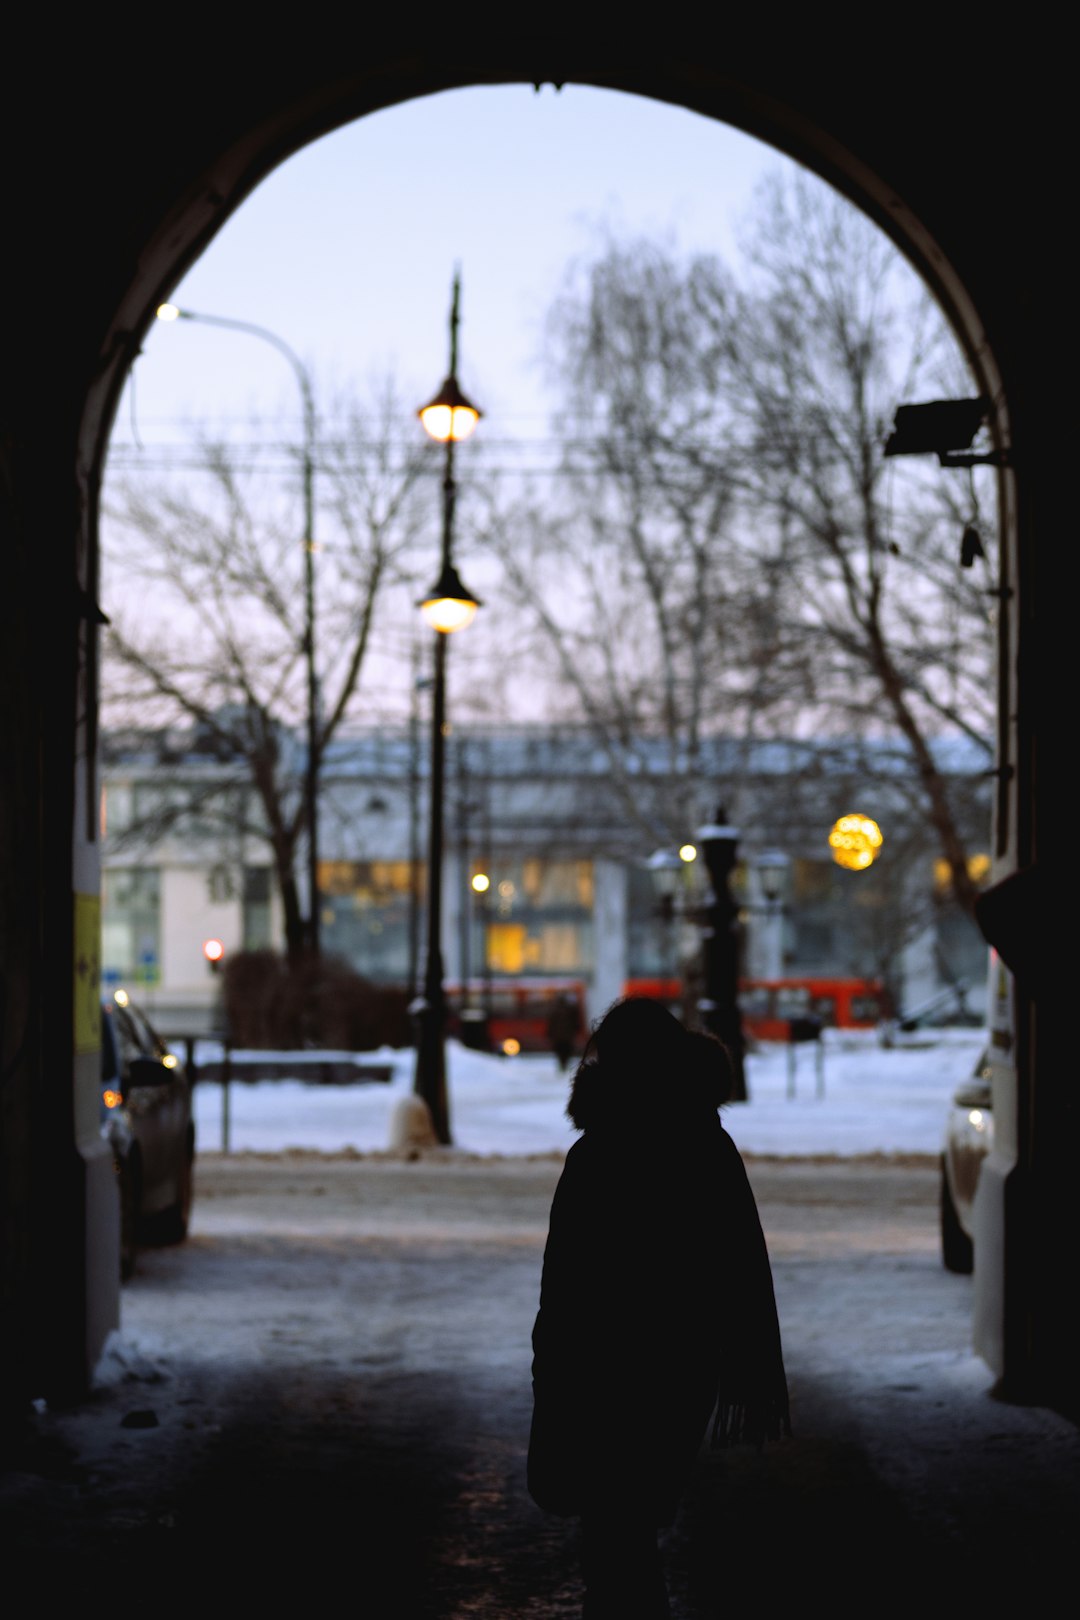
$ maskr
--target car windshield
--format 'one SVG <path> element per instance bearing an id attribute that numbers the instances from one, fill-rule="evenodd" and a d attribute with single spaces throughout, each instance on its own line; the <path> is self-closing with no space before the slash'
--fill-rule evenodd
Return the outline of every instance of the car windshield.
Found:
<path id="1" fill-rule="evenodd" d="M 134 1030 L 141 1049 L 144 1054 L 160 1057 L 164 1054 L 166 1048 L 141 1011 L 129 1002 L 126 1011 Z"/>
<path id="2" fill-rule="evenodd" d="M 112 1014 L 117 1038 L 124 1065 L 130 1064 L 134 1059 L 147 1054 L 137 1026 L 132 1019 L 128 1008 L 115 1007 Z"/>

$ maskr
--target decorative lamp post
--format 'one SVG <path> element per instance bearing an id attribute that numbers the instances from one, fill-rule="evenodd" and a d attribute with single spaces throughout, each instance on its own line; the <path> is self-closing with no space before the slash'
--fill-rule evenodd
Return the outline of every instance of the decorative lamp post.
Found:
<path id="1" fill-rule="evenodd" d="M 303 646 L 307 673 L 307 758 L 305 774 L 305 815 L 308 837 L 308 885 L 309 895 L 308 948 L 313 959 L 320 955 L 320 912 L 318 886 L 318 794 L 319 762 L 318 689 L 316 665 L 316 607 L 314 565 L 314 466 L 316 431 L 314 397 L 309 374 L 295 352 L 276 334 L 261 326 L 241 320 L 197 313 L 166 302 L 157 308 L 157 319 L 167 323 L 182 319 L 248 333 L 269 343 L 290 362 L 301 390 L 304 430 L 302 453 L 304 524 L 304 574 L 305 622 Z"/>
<path id="2" fill-rule="evenodd" d="M 734 1075 L 732 1101 L 748 1101 L 745 1074 L 743 1033 L 738 999 L 741 944 L 738 905 L 731 892 L 730 881 L 735 867 L 739 830 L 728 823 L 725 808 L 719 807 L 714 821 L 697 829 L 696 840 L 704 860 L 710 884 L 701 915 L 704 994 L 698 1005 L 705 1028 L 720 1039 L 730 1054 Z"/>
<path id="3" fill-rule="evenodd" d="M 677 854 L 665 849 L 658 849 L 646 861 L 658 902 L 658 912 L 665 923 L 671 923 L 675 914 L 675 903 L 682 881 L 683 862 Z"/>
<path id="4" fill-rule="evenodd" d="M 656 896 L 656 914 L 661 926 L 662 971 L 665 978 L 675 978 L 674 945 L 671 940 L 679 913 L 678 898 L 683 885 L 683 863 L 671 849 L 655 849 L 646 862 Z"/>
<path id="5" fill-rule="evenodd" d="M 758 885 L 763 899 L 761 966 L 760 976 L 767 980 L 779 979 L 783 974 L 783 899 L 790 859 L 784 852 L 764 851 L 755 862 Z"/>
<path id="6" fill-rule="evenodd" d="M 446 447 L 443 487 L 443 514 L 441 568 L 435 584 L 419 604 L 424 617 L 436 632 L 432 712 L 426 967 L 422 994 L 415 1006 L 418 1016 L 417 1056 L 414 1091 L 428 1106 L 437 1141 L 445 1145 L 451 1142 L 445 1061 L 445 999 L 441 931 L 445 766 L 447 637 L 471 622 L 480 603 L 464 586 L 451 560 L 455 498 L 454 451 L 456 443 L 470 436 L 482 413 L 463 396 L 456 379 L 460 289 L 460 274 L 454 274 L 450 321 L 450 370 L 437 396 L 417 412 L 428 434 Z"/>
<path id="7" fill-rule="evenodd" d="M 491 880 L 487 871 L 477 871 L 471 879 L 471 891 L 473 899 L 473 917 L 477 924 L 481 987 L 480 994 L 483 1017 L 484 1049 L 490 1050 L 490 1033 L 492 1018 L 492 982 L 490 960 L 490 900 Z"/>
<path id="8" fill-rule="evenodd" d="M 679 912 L 678 897 L 683 885 L 684 863 L 680 856 L 666 849 L 657 849 L 646 862 L 657 900 L 656 914 L 659 920 L 663 946 L 663 968 L 666 978 L 674 977 L 675 969 L 673 958 L 673 928 Z"/>

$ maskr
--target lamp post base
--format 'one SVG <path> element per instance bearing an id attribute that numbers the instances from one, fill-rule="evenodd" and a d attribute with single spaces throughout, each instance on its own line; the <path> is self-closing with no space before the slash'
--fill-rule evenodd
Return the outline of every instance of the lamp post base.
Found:
<path id="1" fill-rule="evenodd" d="M 399 1100 L 391 1117 L 388 1147 L 391 1152 L 416 1152 L 439 1145 L 430 1109 L 422 1097 L 414 1093 Z"/>
<path id="2" fill-rule="evenodd" d="M 427 1106 L 437 1142 L 442 1145 L 450 1145 L 449 1114 L 446 1079 L 444 1020 L 440 1012 L 428 1002 L 418 1011 L 417 1059 L 415 1072 L 414 1093 Z"/>

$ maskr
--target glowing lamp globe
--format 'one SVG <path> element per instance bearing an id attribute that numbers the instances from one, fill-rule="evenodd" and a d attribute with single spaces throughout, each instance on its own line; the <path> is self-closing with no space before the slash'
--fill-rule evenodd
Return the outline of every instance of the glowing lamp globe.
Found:
<path id="1" fill-rule="evenodd" d="M 828 840 L 833 852 L 833 859 L 845 869 L 857 871 L 867 869 L 879 855 L 883 842 L 883 838 L 879 825 L 871 818 L 859 812 L 839 817 L 830 832 Z"/>
<path id="2" fill-rule="evenodd" d="M 452 597 L 440 596 L 425 599 L 421 605 L 421 610 L 426 622 L 435 630 L 447 634 L 452 633 L 469 625 L 476 614 L 477 602 Z"/>
<path id="3" fill-rule="evenodd" d="M 430 438 L 442 443 L 449 441 L 459 442 L 469 437 L 478 423 L 481 413 L 462 393 L 454 376 L 446 379 L 436 396 L 417 413 Z"/>
<path id="4" fill-rule="evenodd" d="M 472 622 L 480 603 L 466 588 L 452 565 L 447 564 L 429 593 L 418 605 L 426 622 L 437 631 L 448 634 L 465 627 Z"/>

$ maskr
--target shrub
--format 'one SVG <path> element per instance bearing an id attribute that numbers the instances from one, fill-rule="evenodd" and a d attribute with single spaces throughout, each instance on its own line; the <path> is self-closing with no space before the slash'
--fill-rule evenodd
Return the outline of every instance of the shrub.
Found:
<path id="1" fill-rule="evenodd" d="M 382 1046 L 401 1047 L 413 1044 L 407 992 L 399 987 L 374 984 L 338 957 L 304 958 L 294 964 L 271 950 L 240 952 L 225 963 L 223 996 L 227 1026 L 234 1045 L 247 1048 L 290 1050 L 316 1047 L 365 1052 Z"/>

